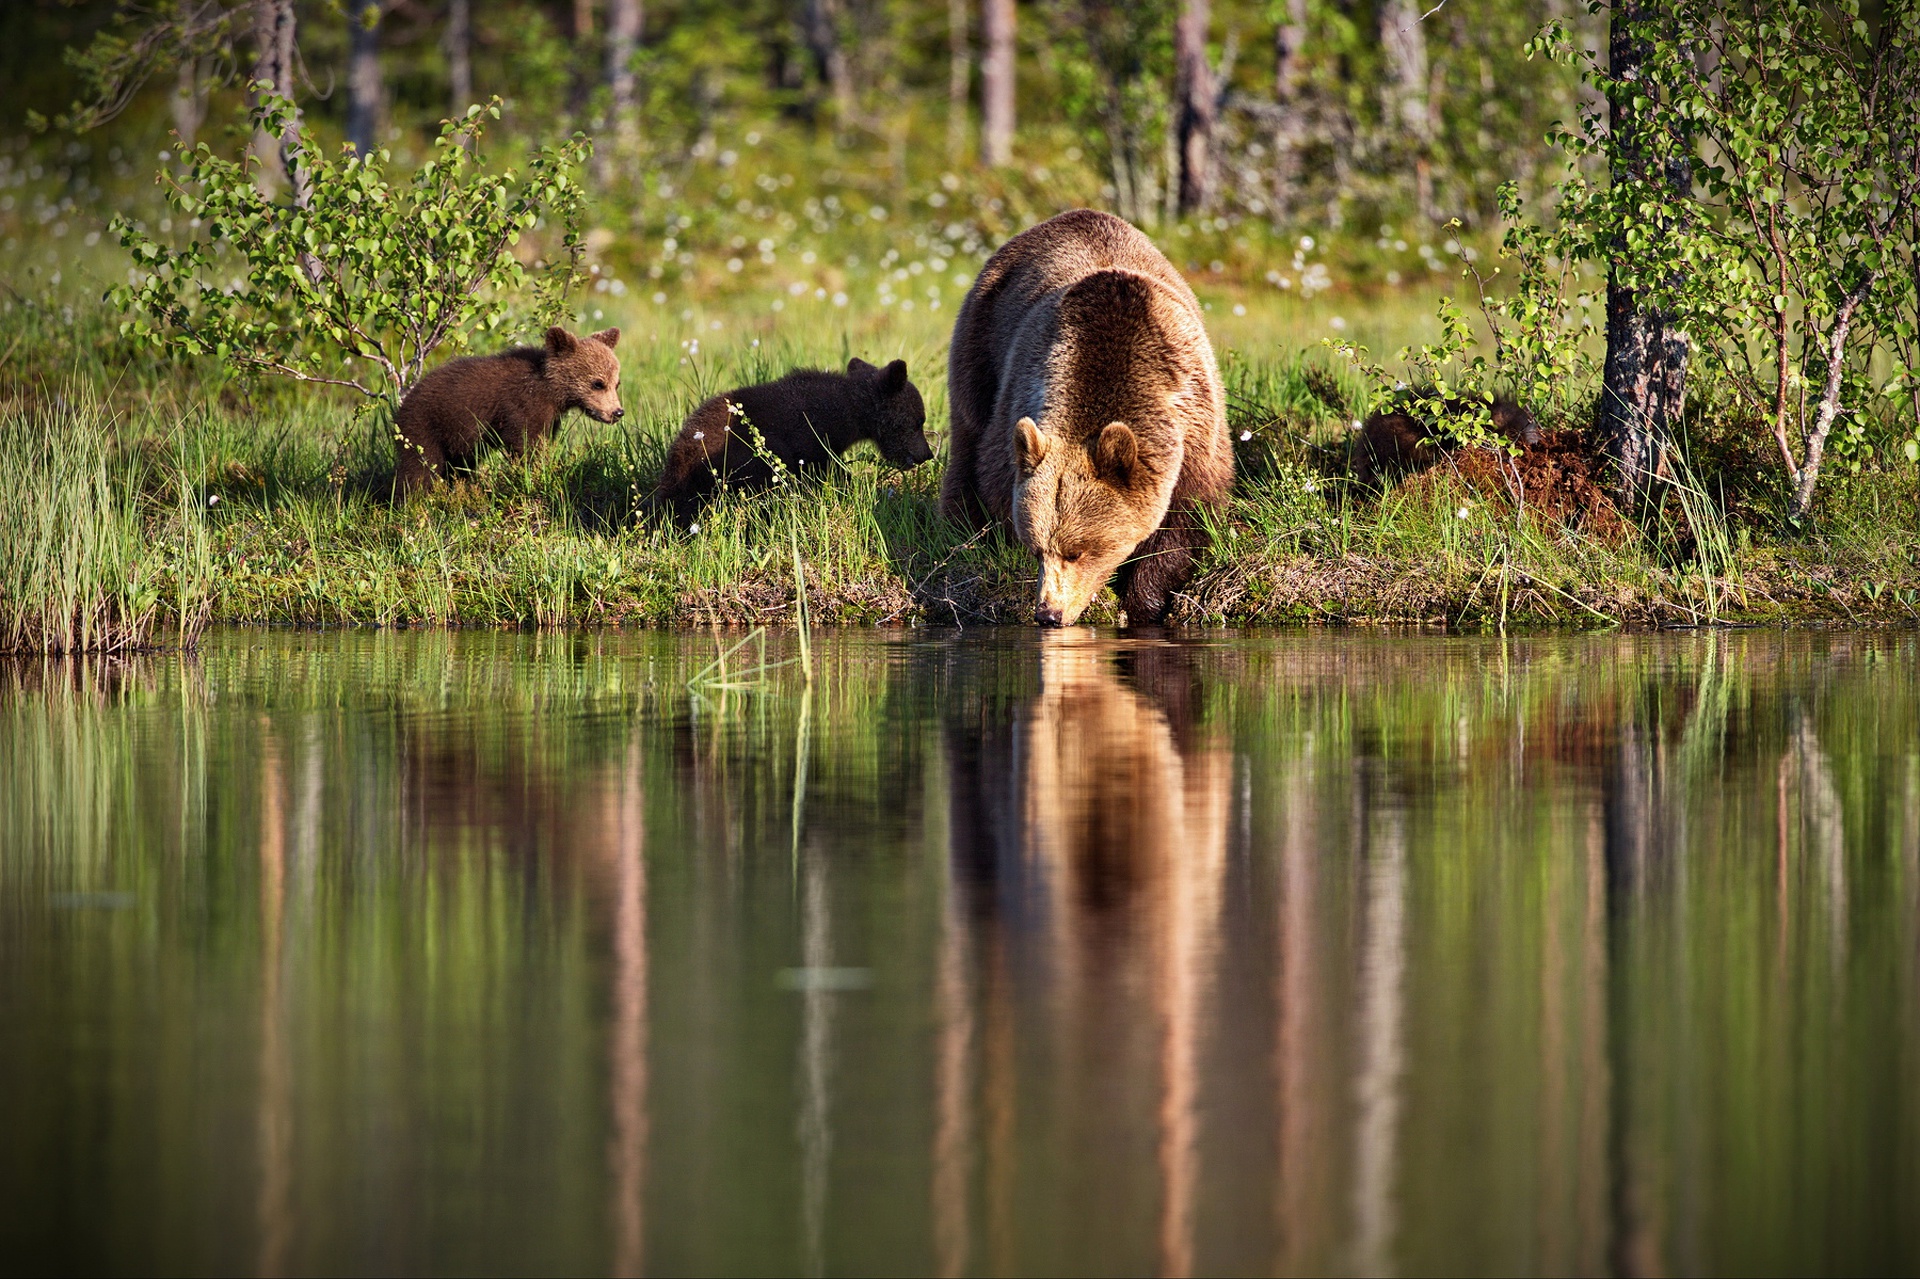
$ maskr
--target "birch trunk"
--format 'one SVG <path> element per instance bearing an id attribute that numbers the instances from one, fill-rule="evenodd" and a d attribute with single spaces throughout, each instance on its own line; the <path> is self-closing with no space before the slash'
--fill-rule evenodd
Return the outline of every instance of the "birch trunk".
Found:
<path id="1" fill-rule="evenodd" d="M 1378 11 L 1379 36 L 1387 72 L 1383 94 L 1384 120 L 1389 130 L 1399 130 L 1413 162 L 1417 204 L 1421 218 L 1431 223 L 1436 217 L 1432 177 L 1433 124 L 1429 107 L 1429 58 L 1417 0 L 1384 0 Z"/>
<path id="2" fill-rule="evenodd" d="M 1598 418 L 1601 434 L 1614 464 L 1617 495 L 1628 510 L 1641 506 L 1661 465 L 1673 425 L 1680 420 L 1684 402 L 1688 344 L 1673 315 L 1645 304 L 1610 271 L 1607 295 L 1607 345 Z M 1616 93 L 1609 104 L 1609 129 L 1615 141 L 1612 181 L 1645 181 L 1655 160 L 1633 139 L 1638 127 L 1627 93 Z M 1609 44 L 1611 75 L 1631 79 L 1647 53 L 1644 43 L 1633 36 L 1633 25 L 1643 20 L 1644 7 L 1630 2 L 1612 10 Z M 1682 193 L 1689 182 L 1682 166 L 1667 166 L 1661 176 Z"/>
<path id="3" fill-rule="evenodd" d="M 1304 48 L 1307 35 L 1307 0 L 1289 0 L 1286 20 L 1276 26 L 1274 36 L 1276 117 L 1272 143 L 1275 155 L 1272 193 L 1273 215 L 1276 225 L 1288 219 L 1296 204 L 1300 171 L 1300 154 L 1306 134 L 1306 90 Z"/>
<path id="4" fill-rule="evenodd" d="M 950 162 L 956 163 L 964 156 L 969 129 L 968 115 L 971 79 L 970 15 L 968 0 L 948 0 L 949 60 L 949 93 L 947 123 L 947 149 Z"/>
<path id="5" fill-rule="evenodd" d="M 1807 441 L 1804 463 L 1798 469 L 1794 510 L 1797 517 L 1804 518 L 1810 511 L 1814 492 L 1823 462 L 1824 448 L 1839 410 L 1845 367 L 1846 346 L 1858 308 L 1865 300 L 1878 276 L 1872 273 L 1841 303 L 1827 342 L 1827 377 L 1817 409 L 1814 427 Z"/>
<path id="6" fill-rule="evenodd" d="M 1218 109 L 1213 73 L 1207 58 L 1206 44 L 1210 15 L 1210 0 L 1183 0 L 1175 25 L 1176 95 L 1175 107 L 1179 172 L 1178 181 L 1178 208 L 1183 215 L 1206 211 L 1211 206 L 1214 185 L 1212 139 Z"/>
<path id="7" fill-rule="evenodd" d="M 841 42 L 839 27 L 839 5 L 837 0 L 806 0 L 804 12 L 804 35 L 821 82 L 826 88 L 840 119 L 844 121 L 852 115 L 853 94 L 847 57 Z"/>
<path id="8" fill-rule="evenodd" d="M 252 12 L 255 59 L 251 72 L 252 80 L 268 86 L 260 93 L 250 94 L 250 102 L 256 106 L 265 92 L 274 92 L 292 101 L 295 92 L 294 67 L 296 44 L 296 22 L 293 0 L 253 0 Z M 254 149 L 261 162 L 258 179 L 262 190 L 270 195 L 280 182 L 286 182 L 296 207 L 307 208 L 311 195 L 309 181 L 299 160 L 299 116 L 297 111 L 280 138 L 270 138 L 262 134 L 255 137 Z"/>
<path id="9" fill-rule="evenodd" d="M 188 57 L 183 60 L 177 71 L 176 88 L 169 101 L 170 113 L 174 129 L 186 147 L 194 145 L 198 129 L 205 120 L 207 105 L 207 91 L 203 59 Z"/>
<path id="10" fill-rule="evenodd" d="M 983 0 L 982 17 L 984 52 L 981 71 L 983 108 L 982 161 L 990 168 L 1010 163 L 1015 124 L 1015 13 L 1013 0 Z"/>
<path id="11" fill-rule="evenodd" d="M 349 13 L 349 38 L 347 134 L 349 141 L 362 157 L 371 154 L 376 146 L 382 106 L 382 80 L 379 59 L 379 24 L 382 16 L 379 0 L 353 0 Z"/>
<path id="12" fill-rule="evenodd" d="M 597 165 L 603 181 L 611 175 L 613 157 L 630 158 L 638 140 L 638 124 L 636 114 L 636 79 L 632 65 L 642 28 L 643 14 L 640 0 L 608 0 L 605 51 L 605 70 L 612 130 L 612 155 L 602 148 Z"/>
<path id="13" fill-rule="evenodd" d="M 457 118 L 474 102 L 471 61 L 471 0 L 449 0 L 445 44 L 451 96 L 451 114 Z"/>

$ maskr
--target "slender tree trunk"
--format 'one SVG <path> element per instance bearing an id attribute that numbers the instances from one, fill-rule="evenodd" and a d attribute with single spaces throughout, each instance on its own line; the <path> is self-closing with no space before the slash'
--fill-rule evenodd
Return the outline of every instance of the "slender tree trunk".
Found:
<path id="1" fill-rule="evenodd" d="M 968 138 L 971 76 L 970 7 L 968 0 L 949 0 L 948 11 L 950 67 L 947 125 L 947 150 L 950 163 L 958 163 L 964 155 Z"/>
<path id="2" fill-rule="evenodd" d="M 449 0 L 445 42 L 445 50 L 448 63 L 452 113 L 457 118 L 474 102 L 471 60 L 471 0 Z"/>
<path id="3" fill-rule="evenodd" d="M 1285 221 L 1295 207 L 1301 165 L 1300 154 L 1306 134 L 1306 93 L 1304 48 L 1307 35 L 1307 0 L 1289 0 L 1286 20 L 1276 26 L 1274 37 L 1275 75 L 1275 99 L 1279 110 L 1273 132 L 1274 162 L 1272 199 L 1275 224 Z"/>
<path id="4" fill-rule="evenodd" d="M 1217 95 L 1206 47 L 1210 13 L 1210 0 L 1183 0 L 1175 25 L 1175 108 L 1178 152 L 1178 209 L 1183 214 L 1203 212 L 1211 207 L 1214 190 L 1212 135 L 1216 121 Z"/>
<path id="5" fill-rule="evenodd" d="M 263 93 L 272 92 L 292 100 L 295 90 L 296 19 L 292 0 L 253 0 L 252 12 L 255 59 L 250 76 L 267 87 L 263 92 L 249 95 L 256 106 Z M 259 180 L 263 190 L 270 192 L 281 181 L 288 183 L 295 206 L 306 208 L 312 194 L 304 168 L 299 162 L 299 118 L 297 111 L 280 138 L 256 136 L 254 148 L 261 161 Z"/>
<path id="6" fill-rule="evenodd" d="M 1434 134 L 1429 106 L 1429 62 L 1424 32 L 1420 24 L 1421 12 L 1415 0 L 1384 0 L 1378 11 L 1379 36 L 1387 72 L 1383 95 L 1385 126 L 1401 131 L 1413 161 L 1417 205 L 1422 218 L 1432 222 L 1436 216 L 1432 179 L 1432 149 Z"/>
<path id="7" fill-rule="evenodd" d="M 188 57 L 183 60 L 177 72 L 177 84 L 169 103 L 174 132 L 178 134 L 185 146 L 191 147 L 196 139 L 198 129 L 205 120 L 207 104 L 207 91 L 203 59 Z"/>
<path id="8" fill-rule="evenodd" d="M 1877 278 L 1877 273 L 1870 273 L 1844 300 L 1838 310 L 1827 343 L 1827 375 L 1816 413 L 1814 427 L 1807 440 L 1804 463 L 1798 468 L 1794 508 L 1796 516 L 1804 518 L 1810 510 L 1824 455 L 1824 449 L 1838 413 L 1845 369 L 1846 347 L 1858 308 L 1866 300 Z"/>
<path id="9" fill-rule="evenodd" d="M 349 141 L 362 157 L 371 154 L 376 146 L 382 106 L 382 80 L 379 59 L 379 25 L 381 18 L 380 0 L 353 0 L 349 13 L 349 41 L 347 133 Z"/>
<path id="10" fill-rule="evenodd" d="M 805 0 L 803 33 L 814 62 L 819 81 L 825 88 L 842 122 L 852 115 L 853 93 L 848 63 L 839 30 L 839 0 Z"/>
<path id="11" fill-rule="evenodd" d="M 1673 425 L 1679 421 L 1684 404 L 1688 343 L 1671 314 L 1643 305 L 1633 290 L 1618 283 L 1617 273 L 1610 271 L 1607 295 L 1607 347 L 1598 415 L 1600 432 L 1614 464 L 1617 494 L 1628 510 L 1640 507 L 1662 462 Z M 1616 92 L 1609 106 L 1609 127 L 1614 141 L 1613 182 L 1645 181 L 1656 158 L 1649 156 L 1627 94 Z M 1609 53 L 1612 76 L 1632 78 L 1647 53 L 1645 43 L 1634 36 L 1633 25 L 1643 19 L 1643 6 L 1631 0 L 1611 10 Z M 1691 187 L 1684 163 L 1664 164 L 1661 176 L 1681 195 Z M 1613 251 L 1625 253 L 1624 243 Z"/>
<path id="12" fill-rule="evenodd" d="M 584 115 L 591 101 L 594 90 L 598 82 L 593 69 L 597 62 L 594 49 L 595 27 L 595 0 L 572 0 L 570 28 L 573 48 L 571 81 L 569 92 L 569 110 L 577 117 Z"/>
<path id="13" fill-rule="evenodd" d="M 612 127 L 612 151 L 623 158 L 631 155 L 638 137 L 636 113 L 636 80 L 632 63 L 640 36 L 643 17 L 641 0 L 608 0 L 605 51 L 605 68 L 609 97 L 610 123 Z M 603 148 L 599 153 L 598 167 L 603 181 L 611 176 L 613 156 Z"/>
<path id="14" fill-rule="evenodd" d="M 984 51 L 981 69 L 983 117 L 981 150 L 982 162 L 991 168 L 1010 164 L 1015 126 L 1015 13 L 1013 0 L 982 0 L 982 19 Z"/>

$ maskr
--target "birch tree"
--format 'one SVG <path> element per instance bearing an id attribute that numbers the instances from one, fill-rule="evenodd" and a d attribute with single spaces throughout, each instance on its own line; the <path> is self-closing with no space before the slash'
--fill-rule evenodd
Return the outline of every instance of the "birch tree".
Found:
<path id="1" fill-rule="evenodd" d="M 1015 12 L 1013 0 L 982 0 L 982 30 L 984 49 L 981 72 L 983 111 L 982 140 L 982 162 L 992 168 L 1010 163 L 1015 126 Z"/>
<path id="2" fill-rule="evenodd" d="M 376 146 L 383 105 L 383 85 L 379 58 L 381 10 L 380 0 L 353 0 L 349 13 L 349 39 L 347 137 L 359 154 L 369 155 Z"/>
<path id="3" fill-rule="evenodd" d="M 1183 213 L 1203 212 L 1211 206 L 1214 184 L 1212 145 L 1217 111 L 1217 93 L 1206 47 L 1210 13 L 1209 0 L 1182 0 L 1175 27 L 1175 108 L 1179 170 L 1178 208 Z"/>

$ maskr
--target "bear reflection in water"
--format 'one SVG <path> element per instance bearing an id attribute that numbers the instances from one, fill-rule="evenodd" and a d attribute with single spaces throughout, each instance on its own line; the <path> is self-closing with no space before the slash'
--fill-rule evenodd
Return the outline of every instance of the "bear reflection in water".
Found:
<path id="1" fill-rule="evenodd" d="M 1198 689 L 1189 648 L 1153 642 L 1123 647 L 1071 629 L 1042 635 L 1038 692 L 1008 710 L 991 692 L 960 691 L 947 735 L 955 896 L 942 982 L 943 1023 L 977 1003 L 985 1020 L 982 1091 L 988 1112 L 1009 1111 L 1036 1076 L 1016 1087 L 1013 1060 L 1035 1054 L 1055 1062 L 1038 1109 L 1079 1130 L 1105 1130 L 1114 1154 L 1156 1170 L 1142 1191 L 1146 1221 L 1157 1211 L 1156 1240 L 1161 1273 L 1190 1272 L 1198 1165 L 1198 1095 L 1228 853 L 1234 759 L 1224 734 L 1197 717 Z M 1089 1168 L 1056 1187 L 1065 1205 L 1109 1221 L 1122 1191 L 1107 1169 Z M 987 1185 L 1003 1185 L 1014 1156 L 987 1125 Z M 1115 1112 L 1111 1090 L 1126 1080 L 1157 1080 L 1157 1097 Z M 943 1112 L 970 1105 L 958 1084 L 935 1102 Z M 966 1131 L 966 1117 L 942 1113 L 942 1129 Z M 966 1213 L 936 1194 L 936 1212 Z M 986 1204 L 989 1220 L 1011 1209 Z"/>

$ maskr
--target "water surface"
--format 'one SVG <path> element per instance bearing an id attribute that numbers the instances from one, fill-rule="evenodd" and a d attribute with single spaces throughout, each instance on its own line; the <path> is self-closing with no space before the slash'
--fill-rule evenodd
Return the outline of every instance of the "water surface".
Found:
<path id="1" fill-rule="evenodd" d="M 234 632 L 212 635 L 197 655 L 0 667 L 0 1244 L 9 1271 L 1093 1273 L 1914 1271 L 1920 1258 L 1920 643 L 1911 632 L 1454 639 L 1319 633 L 1142 638 L 1086 631 L 840 634 L 819 641 L 815 685 L 742 654 L 689 688 L 716 653 L 712 636 Z"/>

